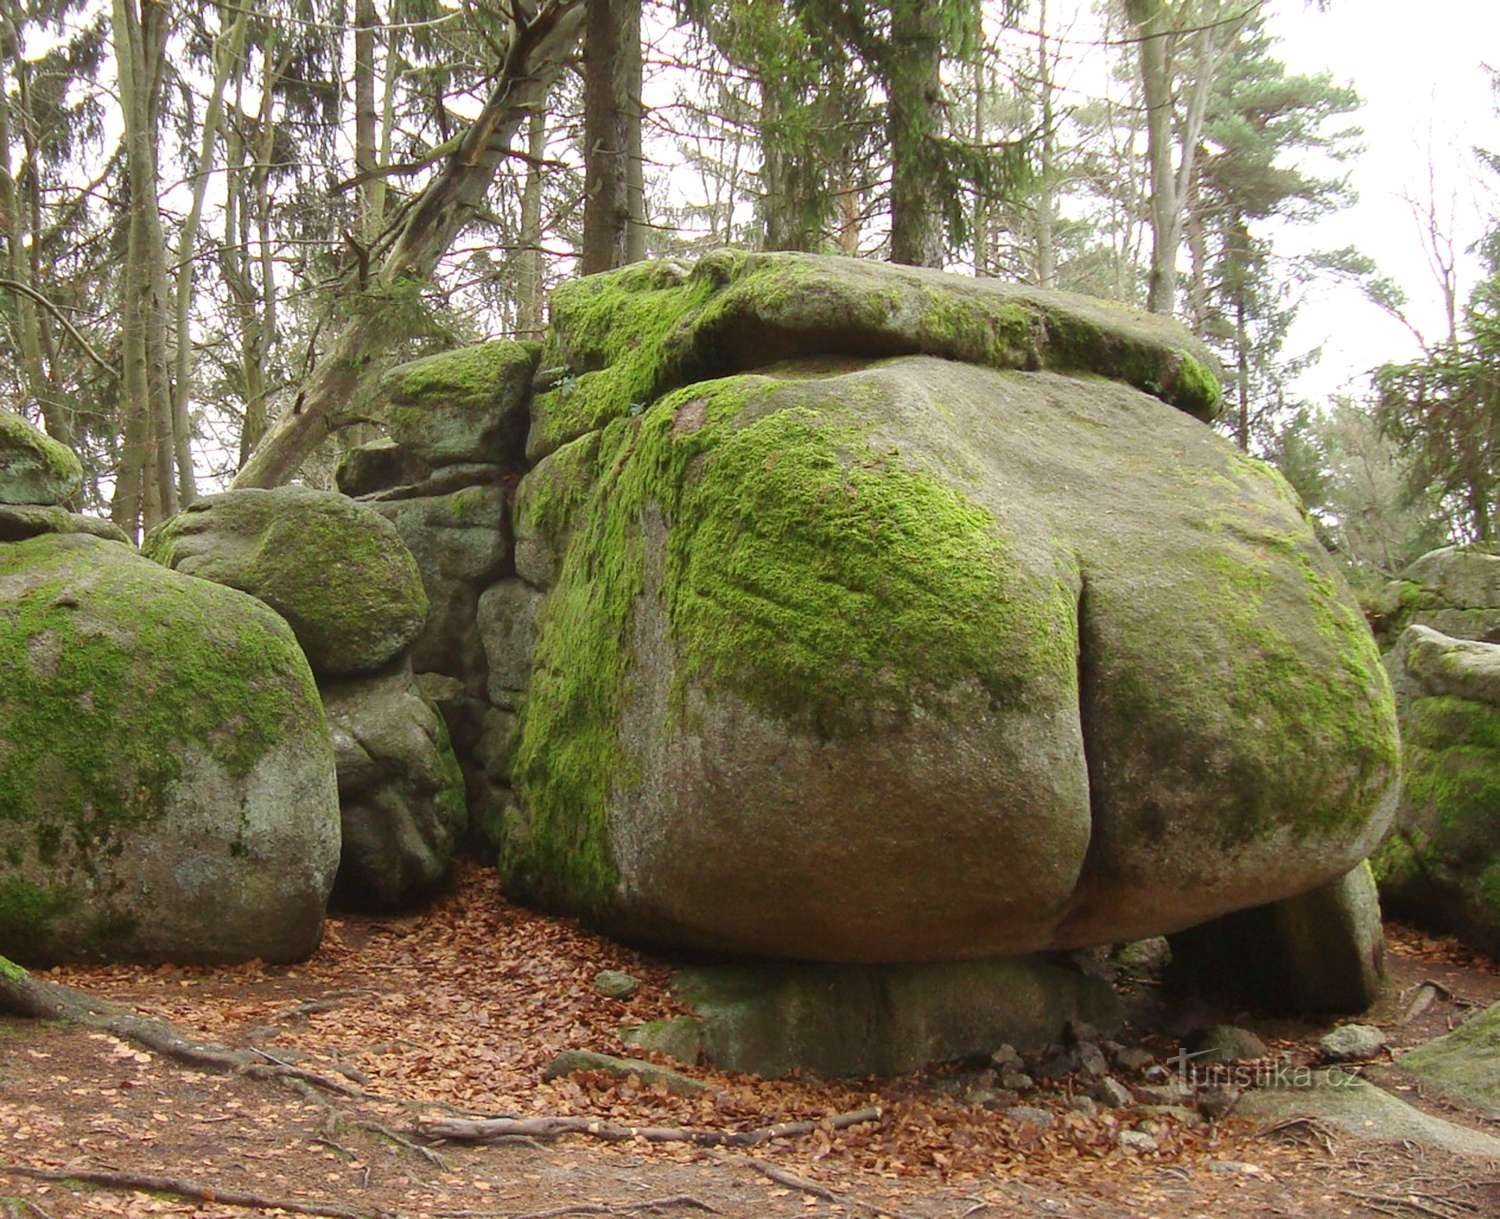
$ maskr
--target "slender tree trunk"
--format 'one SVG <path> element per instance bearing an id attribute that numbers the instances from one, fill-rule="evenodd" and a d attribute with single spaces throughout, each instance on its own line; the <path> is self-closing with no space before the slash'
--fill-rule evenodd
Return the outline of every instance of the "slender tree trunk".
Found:
<path id="1" fill-rule="evenodd" d="M 381 298 L 406 299 L 428 281 L 441 256 L 485 200 L 499 164 L 521 124 L 541 106 L 580 35 L 580 0 L 548 0 L 529 21 L 515 29 L 490 98 L 436 176 L 413 202 L 373 280 L 370 306 L 353 313 L 289 410 L 276 423 L 234 482 L 235 487 L 278 485 L 293 475 L 310 449 L 340 425 L 339 409 L 357 398 L 367 379 L 380 369 L 382 355 L 400 335 L 402 310 L 382 307 Z"/>
<path id="2" fill-rule="evenodd" d="M 113 36 L 120 91 L 129 189 L 124 303 L 121 314 L 127 461 L 140 463 L 142 475 L 138 489 L 126 478 L 116 501 L 116 521 L 131 534 L 177 512 L 176 453 L 172 402 L 166 366 L 166 284 L 164 242 L 158 209 L 160 186 L 156 161 L 157 129 L 168 13 L 150 0 L 114 0 Z"/>
<path id="3" fill-rule="evenodd" d="M 648 222 L 645 187 L 645 164 L 643 142 L 643 57 L 641 41 L 641 3 L 627 4 L 622 26 L 622 53 L 625 57 L 626 127 L 627 132 L 626 193 L 628 216 L 626 236 L 625 261 L 630 263 L 644 260 L 647 256 Z"/>
<path id="4" fill-rule="evenodd" d="M 629 193 L 630 109 L 629 32 L 633 25 L 628 14 L 633 7 L 638 57 L 639 9 L 625 0 L 586 0 L 586 26 L 584 56 L 584 94 L 585 194 L 580 272 L 587 275 L 623 266 L 627 258 L 627 238 L 631 217 Z"/>
<path id="5" fill-rule="evenodd" d="M 888 139 L 892 164 L 891 199 L 891 262 L 941 268 L 946 261 L 941 204 L 935 163 L 940 114 L 942 41 L 937 7 L 922 0 L 893 0 L 891 7 L 891 45 L 888 88 Z"/>
<path id="6" fill-rule="evenodd" d="M 368 244 L 379 232 L 380 218 L 375 209 L 373 194 L 378 178 L 375 172 L 377 131 L 376 90 L 374 58 L 377 20 L 373 0 L 356 0 L 354 8 L 354 84 L 355 128 L 354 165 L 358 180 L 357 193 L 360 215 L 360 241 Z"/>
<path id="7" fill-rule="evenodd" d="M 528 127 L 528 165 L 523 183 L 519 229 L 521 249 L 518 259 L 516 330 L 521 337 L 539 337 L 543 331 L 544 299 L 542 240 L 542 193 L 543 171 L 540 163 L 546 153 L 546 112 L 539 110 L 530 116 Z"/>
<path id="8" fill-rule="evenodd" d="M 1153 313 L 1172 314 L 1176 292 L 1176 244 L 1173 238 L 1177 208 L 1172 151 L 1172 85 L 1168 49 L 1170 36 L 1166 28 L 1167 16 L 1160 0 L 1133 0 L 1129 10 L 1138 32 L 1138 61 L 1146 111 L 1147 148 L 1150 182 L 1149 196 L 1152 248 L 1148 278 L 1147 309 Z"/>
<path id="9" fill-rule="evenodd" d="M 1055 219 L 1056 215 L 1056 194 L 1055 167 L 1056 137 L 1053 92 L 1053 66 L 1055 55 L 1049 45 L 1047 0 L 1041 0 L 1038 12 L 1037 76 L 1040 99 L 1039 187 L 1036 203 L 1036 263 L 1037 283 L 1041 288 L 1056 287 Z"/>

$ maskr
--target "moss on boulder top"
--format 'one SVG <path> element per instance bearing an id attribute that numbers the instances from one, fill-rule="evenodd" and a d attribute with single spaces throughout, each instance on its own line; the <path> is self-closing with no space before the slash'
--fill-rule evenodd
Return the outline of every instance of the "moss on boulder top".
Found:
<path id="1" fill-rule="evenodd" d="M 483 462 L 514 466 L 520 464 L 527 422 L 527 402 L 540 348 L 537 343 L 500 340 L 432 355 L 393 368 L 383 378 L 377 410 L 392 438 L 408 454 L 434 468 L 456 463 Z"/>
<path id="2" fill-rule="evenodd" d="M 59 505 L 72 498 L 82 486 L 83 474 L 81 463 L 75 454 L 13 412 L 0 408 L 0 504 L 26 504 Z"/>
<path id="3" fill-rule="evenodd" d="M 244 489 L 204 498 L 152 531 L 143 543 L 143 554 L 168 567 L 247 592 L 269 605 L 288 621 L 320 678 L 371 672 L 390 662 L 419 635 L 428 613 L 428 601 L 415 561 L 392 524 L 375 511 L 340 494 L 301 487 L 283 487 L 272 490 Z"/>
<path id="4" fill-rule="evenodd" d="M 855 259 L 805 254 L 722 251 L 701 259 L 691 272 L 674 263 L 645 263 L 563 284 L 549 302 L 553 325 L 540 363 L 553 386 L 535 400 L 527 454 L 534 460 L 578 436 L 647 406 L 672 389 L 698 381 L 811 356 L 872 357 L 927 354 L 998 369 L 1052 370 L 1094 374 L 1124 381 L 1198 418 L 1211 419 L 1220 411 L 1221 394 L 1207 350 L 1171 320 L 1092 298 Z"/>
<path id="5" fill-rule="evenodd" d="M 511 893 L 592 916 L 613 931 L 712 950 L 839 961 L 912 961 L 1017 953 L 1160 934 L 1307 891 L 1344 875 L 1374 847 L 1393 813 L 1397 747 L 1390 690 L 1367 626 L 1284 481 L 1181 411 L 1118 380 L 1006 369 L 922 356 L 864 360 L 839 351 L 651 395 L 631 343 L 602 323 L 596 343 L 577 337 L 566 300 L 555 314 L 571 359 L 604 363 L 587 376 L 641 398 L 569 453 L 565 478 L 538 480 L 517 508 L 557 576 L 537 614 L 538 636 L 511 773 L 520 799 L 505 825 L 501 864 Z M 655 303 L 714 283 L 647 266 L 611 279 Z M 839 331 L 828 326 L 806 341 L 834 348 Z M 901 293 L 952 277 L 900 278 Z M 771 268 L 820 266 L 823 260 L 768 260 Z"/>
<path id="6" fill-rule="evenodd" d="M 316 946 L 338 856 L 338 817 L 332 749 L 312 674 L 287 624 L 259 601 L 231 589 L 165 570 L 117 543 L 91 537 L 50 535 L 0 547 L 0 953 L 31 964 L 80 959 L 195 960 L 300 959 Z"/>

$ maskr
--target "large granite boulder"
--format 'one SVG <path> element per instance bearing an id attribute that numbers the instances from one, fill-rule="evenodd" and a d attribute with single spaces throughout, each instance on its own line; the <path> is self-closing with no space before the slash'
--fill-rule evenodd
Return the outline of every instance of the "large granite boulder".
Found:
<path id="1" fill-rule="evenodd" d="M 1408 626 L 1386 659 L 1401 710 L 1405 780 L 1395 830 L 1373 859 L 1387 908 L 1423 925 L 1454 933 L 1493 955 L 1500 956 L 1500 644 L 1453 639 L 1425 626 Z"/>
<path id="2" fill-rule="evenodd" d="M 704 950 L 845 962 L 931 961 L 1012 954 L 1158 935 L 1314 890 L 1347 874 L 1379 841 L 1394 811 L 1397 746 L 1391 692 L 1367 626 L 1285 482 L 1203 426 L 1219 395 L 1197 346 L 1171 323 L 1099 302 L 839 259 L 792 254 L 710 257 L 691 273 L 660 263 L 581 281 L 557 293 L 529 440 L 536 467 L 519 495 L 517 534 L 528 542 L 522 578 L 544 588 L 526 682 L 491 683 L 520 718 L 509 764 L 516 798 L 502 825 L 501 869 L 511 894 L 588 916 L 615 933 Z M 522 657 L 520 619 L 492 601 L 491 661 Z"/>
<path id="3" fill-rule="evenodd" d="M 81 488 L 83 476 L 81 463 L 75 454 L 13 412 L 0 409 L 0 504 L 60 505 L 74 496 Z"/>
<path id="4" fill-rule="evenodd" d="M 244 593 L 163 569 L 119 543 L 81 535 L 48 535 L 0 546 L 0 954 L 34 966 L 74 960 L 204 961 L 298 961 L 316 948 L 339 855 L 339 821 L 333 751 L 313 677 L 290 629 L 277 614 Z"/>
<path id="5" fill-rule="evenodd" d="M 381 908 L 399 907 L 430 892 L 446 876 L 457 839 L 468 821 L 463 779 L 441 716 L 419 689 L 405 662 L 389 673 L 324 684 L 322 694 L 336 753 L 342 825 L 343 850 L 335 897 L 344 905 Z"/>
<path id="6" fill-rule="evenodd" d="M 381 417 L 392 441 L 413 458 L 430 469 L 461 463 L 507 464 L 520 452 L 528 422 L 527 405 L 540 346 L 534 343 L 501 340 L 436 354 L 397 366 L 385 375 L 380 391 Z"/>
<path id="7" fill-rule="evenodd" d="M 1383 647 L 1393 646 L 1408 625 L 1423 625 L 1455 638 L 1500 642 L 1500 556 L 1480 546 L 1448 546 L 1427 553 L 1409 565 L 1397 580 L 1389 581 L 1376 598 L 1370 613 Z"/>
<path id="8" fill-rule="evenodd" d="M 341 677 L 379 670 L 403 652 L 423 628 L 429 606 L 415 561 L 391 524 L 369 508 L 340 494 L 302 487 L 283 487 L 272 490 L 244 489 L 206 497 L 150 532 L 142 552 L 164 566 L 248 592 L 287 619 L 318 677 Z"/>

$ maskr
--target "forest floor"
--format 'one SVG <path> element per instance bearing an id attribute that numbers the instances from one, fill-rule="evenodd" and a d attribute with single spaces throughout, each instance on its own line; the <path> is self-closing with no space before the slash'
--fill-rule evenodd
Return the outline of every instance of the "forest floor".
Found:
<path id="1" fill-rule="evenodd" d="M 341 916 L 330 920 L 322 950 L 299 967 L 57 969 L 41 976 L 129 1005 L 201 1038 L 263 1050 L 265 1058 L 356 1081 L 356 1097 L 185 1068 L 109 1035 L 79 1027 L 0 1019 L 0 1212 L 35 1219 L 105 1216 L 278 1214 L 273 1202 L 328 1214 L 443 1219 L 588 1214 L 768 1217 L 871 1216 L 978 1219 L 1025 1215 L 1119 1217 L 1392 1215 L 1454 1219 L 1500 1215 L 1500 1167 L 1406 1145 L 1360 1141 L 1307 1122 L 1269 1131 L 1233 1115 L 1213 1125 L 1163 1124 L 1154 1153 L 1134 1154 L 1118 1146 L 1121 1116 L 1071 1112 L 1068 1079 L 1025 1098 L 1055 1115 L 1047 1130 L 945 1096 L 942 1071 L 881 1081 L 764 1080 L 692 1068 L 711 1090 L 687 1099 L 595 1074 L 543 1082 L 543 1068 L 563 1048 L 636 1055 L 618 1039 L 619 1025 L 674 1014 L 666 965 L 575 926 L 506 904 L 488 871 L 467 867 L 435 907 L 409 917 Z M 447 1115 L 585 1115 L 632 1125 L 748 1129 L 790 1119 L 815 1119 L 878 1104 L 880 1120 L 740 1150 L 568 1136 L 553 1142 L 429 1146 L 412 1136 L 418 1118 Z M 1500 1001 L 1500 970 L 1456 945 L 1390 926 L 1388 995 L 1366 1019 L 1391 1033 L 1398 1051 L 1443 1033 L 1476 1006 Z M 1125 995 L 1139 1028 L 1128 1038 L 1168 1058 L 1189 1026 L 1230 1019 L 1256 1029 L 1274 1050 L 1306 1063 L 1326 1025 L 1267 1020 L 1170 1001 L 1146 986 Z M 1424 1093 L 1387 1061 L 1365 1074 L 1427 1111 L 1500 1135 L 1500 1123 Z M 147 1190 L 36 1179 L 14 1168 L 143 1175 L 176 1183 Z M 627 1002 L 600 997 L 591 984 L 600 968 L 626 969 L 645 983 Z M 1440 1001 L 1403 1023 L 1411 991 L 1426 980 L 1441 984 Z"/>

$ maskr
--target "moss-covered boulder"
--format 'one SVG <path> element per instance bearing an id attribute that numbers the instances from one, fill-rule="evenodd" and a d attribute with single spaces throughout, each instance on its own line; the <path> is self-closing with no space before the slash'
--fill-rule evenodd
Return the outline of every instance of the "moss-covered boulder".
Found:
<path id="1" fill-rule="evenodd" d="M 1300 896 L 1233 913 L 1171 938 L 1173 980 L 1193 993 L 1218 993 L 1252 1009 L 1274 1012 L 1361 1012 L 1371 1006 L 1378 997 L 1383 974 L 1384 941 L 1379 896 L 1368 861 L 1337 880 Z"/>
<path id="2" fill-rule="evenodd" d="M 394 659 L 420 634 L 429 608 L 417 565 L 393 526 L 375 511 L 340 494 L 301 487 L 283 487 L 272 490 L 244 489 L 204 498 L 150 532 L 143 545 L 143 553 L 167 567 L 248 592 L 286 618 L 319 678 L 374 672 Z"/>
<path id="3" fill-rule="evenodd" d="M 790 253 L 752 253 L 724 250 L 702 259 L 690 272 L 672 262 L 636 264 L 620 272 L 572 281 L 556 289 L 548 302 L 553 325 L 542 359 L 527 448 L 532 461 L 609 422 L 637 412 L 675 387 L 793 359 L 848 356 L 866 358 L 927 354 L 997 369 L 1054 370 L 1116 378 L 1200 418 L 1213 419 L 1221 410 L 1221 394 L 1207 352 L 1179 327 L 1155 315 L 1094 298 L 857 259 Z"/>
<path id="4" fill-rule="evenodd" d="M 46 505 L 0 505 L 0 543 L 16 542 L 45 534 L 84 534 L 133 546 L 130 538 L 112 522 L 101 518 L 70 512 L 60 506 Z"/>
<path id="5" fill-rule="evenodd" d="M 1396 740 L 1391 693 L 1367 626 L 1284 481 L 1171 402 L 1208 412 L 1218 390 L 1196 381 L 1196 347 L 1171 325 L 1050 293 L 1031 302 L 953 278 L 825 259 L 750 257 L 681 270 L 647 266 L 573 285 L 555 300 L 549 359 L 583 371 L 549 391 L 532 430 L 544 451 L 596 428 L 554 493 L 526 496 L 526 525 L 553 554 L 511 768 L 518 799 L 505 824 L 501 868 L 513 894 L 591 916 L 619 934 L 755 955 L 876 962 L 993 956 L 1156 935 L 1309 891 L 1343 875 L 1375 847 L 1395 806 Z M 781 355 L 795 357 L 748 374 L 718 374 Z M 951 357 L 883 355 L 903 346 Z"/>
<path id="6" fill-rule="evenodd" d="M 1398 1065 L 1424 1082 L 1487 1110 L 1496 1118 L 1500 1118 L 1500 1004 L 1495 1004 L 1473 1016 L 1454 1030 L 1399 1057 Z"/>
<path id="7" fill-rule="evenodd" d="M 527 406 L 539 351 L 536 343 L 501 340 L 432 355 L 397 366 L 386 374 L 381 385 L 381 404 L 375 409 L 392 438 L 406 453 L 434 468 L 457 463 L 490 463 L 515 467 L 521 461 L 528 419 Z"/>
<path id="8" fill-rule="evenodd" d="M 316 947 L 339 855 L 339 822 L 332 747 L 312 673 L 286 622 L 257 600 L 234 590 L 166 570 L 116 543 L 86 536 L 47 535 L 0 547 L 0 954 L 34 966 L 73 960 L 220 961 L 303 959 Z"/>
<path id="9" fill-rule="evenodd" d="M 388 673 L 323 685 L 322 694 L 336 753 L 343 847 L 334 899 L 341 904 L 359 908 L 396 908 L 428 894 L 446 877 L 455 846 L 467 823 L 463 775 L 454 756 L 442 717 L 422 694 L 405 662 Z"/>
<path id="10" fill-rule="evenodd" d="M 1454 933 L 1491 954 L 1500 957 L 1500 644 L 1452 639 L 1424 626 L 1408 627 L 1386 658 L 1400 706 L 1405 783 L 1394 832 L 1373 859 L 1386 908 L 1427 927 Z"/>
<path id="11" fill-rule="evenodd" d="M 1481 546 L 1448 546 L 1427 553 L 1409 565 L 1399 578 L 1390 582 L 1377 594 L 1369 613 L 1383 647 L 1392 647 L 1408 625 L 1423 625 L 1455 638 L 1500 642 L 1500 556 Z"/>
<path id="12" fill-rule="evenodd" d="M 72 451 L 55 441 L 14 412 L 0 409 L 0 504 L 25 504 L 60 505 L 74 496 L 82 486 L 83 473 L 80 461 Z"/>

